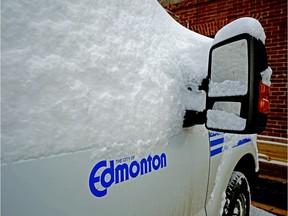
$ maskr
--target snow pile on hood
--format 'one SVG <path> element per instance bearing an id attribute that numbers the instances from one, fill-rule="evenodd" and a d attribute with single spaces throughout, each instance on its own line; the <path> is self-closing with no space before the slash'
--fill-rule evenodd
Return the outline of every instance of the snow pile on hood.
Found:
<path id="1" fill-rule="evenodd" d="M 113 0 L 80 1 L 68 0 L 59 1 L 55 0 L 40 1 L 34 0 L 3 0 L 2 5 L 2 130 L 2 163 L 31 159 L 95 148 L 104 151 L 112 147 L 117 149 L 139 151 L 144 148 L 146 152 L 155 145 L 165 145 L 166 141 L 181 130 L 184 112 L 187 107 L 200 110 L 204 110 L 203 94 L 196 88 L 206 76 L 207 70 L 208 52 L 213 40 L 187 30 L 174 21 L 155 0 L 140 1 L 136 0 L 117 1 Z M 200 95 L 200 99 L 185 106 L 185 99 Z M 187 90 L 187 86 L 192 86 L 194 93 Z"/>

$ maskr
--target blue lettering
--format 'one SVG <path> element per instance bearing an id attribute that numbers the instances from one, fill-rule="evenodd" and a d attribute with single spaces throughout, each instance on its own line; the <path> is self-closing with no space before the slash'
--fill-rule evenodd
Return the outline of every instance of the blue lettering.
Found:
<path id="1" fill-rule="evenodd" d="M 149 164 L 148 165 L 149 169 L 148 172 L 151 172 L 152 168 L 152 163 L 151 165 L 152 158 L 150 154 L 147 159 L 147 160 Z"/>
<path id="2" fill-rule="evenodd" d="M 140 169 L 139 163 L 137 161 L 133 161 L 131 164 L 129 170 L 130 168 L 129 173 L 130 171 L 130 176 L 133 178 L 137 177 L 139 173 Z M 135 166 L 136 171 L 134 172 L 133 173 L 133 169 Z"/>
<path id="3" fill-rule="evenodd" d="M 115 184 L 119 184 L 117 183 L 121 182 L 125 181 L 129 179 L 129 175 L 128 171 L 129 171 L 128 165 L 124 163 L 125 164 L 117 165 L 116 169 L 115 167 L 115 172 L 116 180 Z M 119 182 L 119 177 L 121 178 Z"/>
<path id="4" fill-rule="evenodd" d="M 103 172 L 101 176 L 101 185 L 105 188 L 109 188 L 112 184 L 114 181 L 114 161 L 110 161 L 110 168 L 106 168 Z M 110 179 L 109 181 L 105 181 L 107 180 L 107 175 L 109 176 L 110 174 Z"/>
<path id="5" fill-rule="evenodd" d="M 131 157 L 123 158 L 122 162 L 126 161 L 133 160 L 130 165 L 126 164 L 128 163 L 118 164 L 115 168 L 113 159 L 111 160 L 107 168 L 107 161 L 103 160 L 97 163 L 93 168 L 90 174 L 89 179 L 89 187 L 92 194 L 97 197 L 102 197 L 106 195 L 108 188 L 115 184 L 117 184 L 129 180 L 130 177 L 135 178 L 139 176 L 139 174 L 142 175 L 158 170 L 159 168 L 163 168 L 167 166 L 167 161 L 166 154 L 162 153 L 159 157 L 159 155 L 152 156 L 150 155 L 146 158 L 142 158 L 139 163 L 138 161 L 134 160 L 135 156 Z M 116 164 L 121 160 L 115 160 Z M 101 189 L 98 188 L 103 188 Z"/>
<path id="6" fill-rule="evenodd" d="M 140 161 L 141 167 L 141 175 L 146 174 L 148 171 L 148 164 L 146 159 L 144 158 Z"/>
<path id="7" fill-rule="evenodd" d="M 107 189 L 105 189 L 101 191 L 96 188 L 95 185 L 97 183 L 100 181 L 100 177 L 98 176 L 95 177 L 96 174 L 98 170 L 102 167 L 106 167 L 106 161 L 103 160 L 96 164 L 92 170 L 89 179 L 89 184 L 90 190 L 94 196 L 98 197 L 102 197 L 106 195 L 107 193 Z"/>
<path id="8" fill-rule="evenodd" d="M 167 154 L 163 153 L 161 155 L 161 168 L 166 167 L 166 155 Z"/>
<path id="9" fill-rule="evenodd" d="M 160 163 L 160 157 L 157 155 L 156 154 L 153 158 L 153 162 L 152 166 L 153 164 L 153 169 L 156 170 L 158 170 L 161 164 Z"/>
<path id="10" fill-rule="evenodd" d="M 122 159 L 118 159 L 117 158 L 116 163 L 122 163 Z"/>
<path id="11" fill-rule="evenodd" d="M 123 157 L 123 162 L 129 161 L 129 157 L 125 157 L 124 159 Z"/>

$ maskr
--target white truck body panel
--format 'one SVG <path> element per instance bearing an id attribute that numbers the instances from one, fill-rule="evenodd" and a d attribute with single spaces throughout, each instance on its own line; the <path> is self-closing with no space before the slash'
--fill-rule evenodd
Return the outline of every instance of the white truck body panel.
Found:
<path id="1" fill-rule="evenodd" d="M 142 175 L 138 174 L 135 178 L 131 178 L 117 184 L 113 183 L 107 190 L 107 194 L 102 197 L 97 197 L 92 194 L 89 185 L 89 178 L 92 168 L 100 161 L 107 160 L 107 165 L 112 160 L 116 166 L 126 164 L 131 165 L 131 161 L 143 159 L 137 155 L 123 155 L 119 158 L 116 151 L 105 158 L 91 157 L 94 151 L 86 151 L 37 160 L 28 161 L 2 166 L 2 215 L 28 215 L 32 216 L 43 215 L 60 215 L 64 216 L 91 215 L 163 215 L 206 215 L 205 207 L 207 186 L 208 184 L 207 201 L 207 215 L 212 215 L 221 211 L 222 195 L 226 188 L 231 174 L 237 163 L 243 155 L 252 153 L 256 158 L 256 149 L 252 142 L 248 140 L 242 145 L 229 150 L 217 150 L 226 144 L 223 142 L 215 146 L 211 143 L 216 140 L 210 135 L 210 142 L 208 131 L 202 126 L 197 126 L 184 130 L 180 135 L 172 139 L 165 148 L 156 149 L 145 157 L 166 154 L 166 166 Z M 103 190 L 99 182 L 95 185 L 99 190 Z M 219 133 L 218 138 L 224 139 L 224 135 Z M 100 176 L 103 169 L 99 170 L 96 174 Z M 212 165 L 209 170 L 210 160 Z"/>
<path id="2" fill-rule="evenodd" d="M 197 126 L 192 128 L 183 130 L 183 132 L 168 143 L 166 149 L 158 149 L 150 155 L 152 156 L 157 154 L 166 153 L 167 166 L 143 175 L 139 175 L 135 178 L 131 178 L 118 184 L 113 184 L 108 188 L 107 195 L 103 197 L 95 197 L 89 189 L 89 176 L 92 169 L 98 161 L 114 158 L 116 165 L 117 152 L 104 158 L 95 158 L 91 160 L 92 151 L 86 151 L 37 160 L 33 160 L 5 166 L 2 167 L 2 215 L 36 215 L 76 215 L 157 215 L 205 215 L 204 207 L 205 203 L 208 180 L 209 162 L 209 153 L 210 155 L 208 131 L 202 126 Z M 141 159 L 135 153 L 135 160 Z M 123 155 L 122 158 L 130 157 L 132 155 Z M 132 161 L 126 161 L 127 165 Z"/>

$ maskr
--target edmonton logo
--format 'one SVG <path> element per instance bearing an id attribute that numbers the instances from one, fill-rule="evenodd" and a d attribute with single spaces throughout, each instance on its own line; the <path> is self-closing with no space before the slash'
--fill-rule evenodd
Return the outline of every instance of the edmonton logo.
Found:
<path id="1" fill-rule="evenodd" d="M 122 160 L 110 160 L 108 166 L 106 160 L 102 160 L 95 165 L 92 170 L 89 177 L 89 187 L 92 194 L 97 197 L 102 197 L 106 195 L 108 188 L 114 184 L 118 184 L 125 181 L 129 180 L 131 178 L 137 178 L 140 174 L 140 176 L 166 167 L 167 163 L 166 154 L 162 153 L 161 155 L 154 155 L 153 158 L 150 154 L 147 158 L 143 158 L 138 162 L 137 160 L 133 160 L 135 158 L 134 156 L 121 159 Z M 127 164 L 126 161 L 130 161 L 128 160 L 133 161 L 129 164 Z M 118 163 L 122 163 L 116 166 L 114 166 Z"/>

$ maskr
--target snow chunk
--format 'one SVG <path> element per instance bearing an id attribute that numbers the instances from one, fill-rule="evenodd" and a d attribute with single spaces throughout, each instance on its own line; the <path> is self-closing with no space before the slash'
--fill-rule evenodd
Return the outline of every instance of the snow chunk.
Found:
<path id="1" fill-rule="evenodd" d="M 231 201 L 227 199 L 226 198 L 226 192 L 224 191 L 223 190 L 222 195 L 221 199 L 222 197 L 221 201 L 222 199 L 221 203 L 220 207 L 221 206 L 220 210 L 220 214 L 218 215 L 222 216 L 223 214 L 223 212 L 226 201 L 227 200 L 227 202 L 231 203 L 229 202 Z M 226 211 L 225 213 L 227 214 Z"/>
<path id="2" fill-rule="evenodd" d="M 211 128 L 225 129 L 234 130 L 244 130 L 245 128 L 246 123 L 246 119 L 244 119 L 240 117 L 233 113 L 229 113 L 224 111 L 216 110 L 208 110 L 207 113 L 207 126 Z"/>
<path id="3" fill-rule="evenodd" d="M 225 80 L 225 81 L 221 83 L 217 83 L 210 81 L 209 86 L 209 91 L 208 96 L 211 97 L 226 96 L 245 95 L 247 92 L 247 83 L 244 83 L 240 81 Z"/>
<path id="4" fill-rule="evenodd" d="M 270 87 L 271 85 L 271 81 L 270 81 L 272 74 L 272 70 L 269 66 L 266 70 L 261 73 L 262 79 L 263 84 L 264 84 Z"/>
<path id="5" fill-rule="evenodd" d="M 215 36 L 213 44 L 216 44 L 227 39 L 243 33 L 248 33 L 258 39 L 260 39 L 265 45 L 265 42 L 266 36 L 263 28 L 259 21 L 253 18 L 248 17 L 244 17 L 236 20 L 228 24 L 219 30 Z"/>
<path id="6" fill-rule="evenodd" d="M 188 87 L 192 90 L 188 90 L 188 89 L 184 92 L 183 97 L 185 104 L 185 109 L 188 110 L 200 111 L 200 112 L 204 110 L 206 106 L 206 93 L 207 92 L 198 90 L 198 85 L 197 85 L 193 87 Z"/>

